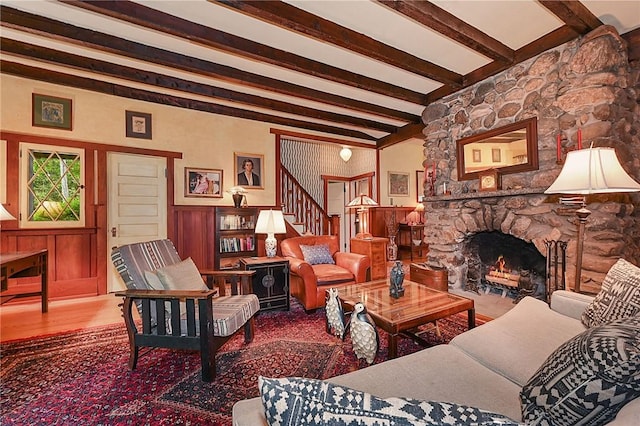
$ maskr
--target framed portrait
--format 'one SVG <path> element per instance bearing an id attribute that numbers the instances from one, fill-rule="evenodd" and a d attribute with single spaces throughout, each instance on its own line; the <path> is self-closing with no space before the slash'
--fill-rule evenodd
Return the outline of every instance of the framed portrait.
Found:
<path id="1" fill-rule="evenodd" d="M 481 161 L 481 150 L 477 149 L 473 149 L 472 152 L 472 157 L 473 155 L 472 161 L 475 163 L 480 163 Z"/>
<path id="2" fill-rule="evenodd" d="M 394 172 L 388 171 L 388 179 L 389 187 L 388 191 L 390 196 L 409 196 L 409 173 L 398 172 Z"/>
<path id="3" fill-rule="evenodd" d="M 263 183 L 264 159 L 263 155 L 258 154 L 234 153 L 234 186 L 241 186 L 247 189 L 264 189 Z"/>
<path id="4" fill-rule="evenodd" d="M 64 98 L 32 93 L 32 125 L 39 127 L 56 128 L 66 130 L 72 130 L 72 100 Z"/>
<path id="5" fill-rule="evenodd" d="M 223 170 L 194 168 L 185 167 L 185 196 L 190 197 L 223 198 L 222 190 L 223 186 Z"/>
<path id="6" fill-rule="evenodd" d="M 151 114 L 131 111 L 125 111 L 126 131 L 126 137 L 129 137 L 143 139 L 152 139 L 152 119 Z"/>
<path id="7" fill-rule="evenodd" d="M 493 148 L 492 151 L 492 162 L 497 163 L 501 162 L 501 150 L 498 148 Z"/>
<path id="8" fill-rule="evenodd" d="M 424 170 L 417 170 L 416 173 L 416 192 L 417 202 L 422 202 L 424 198 Z"/>

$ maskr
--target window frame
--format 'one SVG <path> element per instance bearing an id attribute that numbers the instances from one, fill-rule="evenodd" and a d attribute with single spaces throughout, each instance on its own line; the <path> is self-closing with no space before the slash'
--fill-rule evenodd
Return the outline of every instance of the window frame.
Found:
<path id="1" fill-rule="evenodd" d="M 86 208 L 85 185 L 86 167 L 85 150 L 82 148 L 59 145 L 52 145 L 24 142 L 20 142 L 19 146 L 20 158 L 20 173 L 19 186 L 20 208 L 19 227 L 26 229 L 61 228 L 81 228 L 85 227 L 86 221 Z M 54 152 L 77 155 L 80 161 L 80 175 L 79 179 L 81 187 L 79 194 L 80 198 L 80 206 L 79 208 L 80 216 L 79 220 L 41 221 L 28 220 L 29 214 L 29 190 L 27 186 L 30 171 L 29 164 L 29 151 Z"/>

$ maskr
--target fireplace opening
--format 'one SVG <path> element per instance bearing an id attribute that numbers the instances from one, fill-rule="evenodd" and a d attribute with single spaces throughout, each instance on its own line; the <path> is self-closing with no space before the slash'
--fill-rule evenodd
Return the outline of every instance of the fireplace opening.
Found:
<path id="1" fill-rule="evenodd" d="M 503 296 L 510 296 L 518 301 L 523 297 L 529 295 L 545 300 L 546 296 L 546 287 L 545 283 L 546 271 L 546 259 L 533 244 L 507 234 L 496 231 L 488 231 L 474 234 L 466 239 L 462 253 L 466 259 L 467 267 L 467 287 L 472 290 L 478 291 L 482 290 L 487 293 L 493 290 L 501 291 Z"/>

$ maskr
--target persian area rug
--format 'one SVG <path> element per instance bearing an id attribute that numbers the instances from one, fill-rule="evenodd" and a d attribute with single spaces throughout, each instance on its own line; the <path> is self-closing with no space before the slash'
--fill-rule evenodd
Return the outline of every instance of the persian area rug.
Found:
<path id="1" fill-rule="evenodd" d="M 50 336 L 3 343 L 1 349 L 0 425 L 141 425 L 231 425 L 232 405 L 239 400 L 258 396 L 257 379 L 259 375 L 274 377 L 296 376 L 324 379 L 365 367 L 366 363 L 355 359 L 348 334 L 344 342 L 326 333 L 324 309 L 308 316 L 296 300 L 292 299 L 291 312 L 260 313 L 256 320 L 256 333 L 253 343 L 245 345 L 242 334 L 235 335 L 217 354 L 217 378 L 211 383 L 201 382 L 199 352 L 155 349 L 146 354 L 142 349 L 136 370 L 130 371 L 127 366 L 129 350 L 125 327 L 119 324 Z M 432 327 L 420 335 L 433 345 L 447 342 L 456 335 L 468 329 L 466 314 L 459 314 L 439 322 L 440 338 Z M 400 339 L 398 351 L 401 356 L 423 349 L 410 339 Z M 385 332 L 380 332 L 381 348 L 374 363 L 385 362 L 387 355 L 387 340 Z"/>

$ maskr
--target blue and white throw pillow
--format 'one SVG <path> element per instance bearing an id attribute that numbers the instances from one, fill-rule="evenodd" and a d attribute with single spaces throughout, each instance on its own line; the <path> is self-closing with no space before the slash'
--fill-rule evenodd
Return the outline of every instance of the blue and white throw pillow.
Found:
<path id="1" fill-rule="evenodd" d="M 318 244 L 316 245 L 300 245 L 301 250 L 305 261 L 312 265 L 321 264 L 336 264 L 332 257 L 329 248 L 328 244 Z"/>
<path id="2" fill-rule="evenodd" d="M 519 425 L 521 424 L 499 414 L 491 413 L 476 408 L 447 403 L 421 401 L 399 398 L 382 399 L 366 393 L 319 380 L 302 378 L 286 378 L 276 379 L 259 377 L 259 387 L 266 417 L 270 426 L 344 425 L 355 426 L 390 426 L 394 425 L 403 426 L 422 425 L 426 426 L 455 425 Z"/>
<path id="3" fill-rule="evenodd" d="M 640 396 L 640 315 L 629 318 L 617 320 L 605 325 L 593 327 L 566 342 L 553 352 L 523 388 L 520 395 L 523 419 L 528 425 L 566 426 L 571 425 L 602 425 L 611 422 L 622 407 L 628 402 Z"/>

